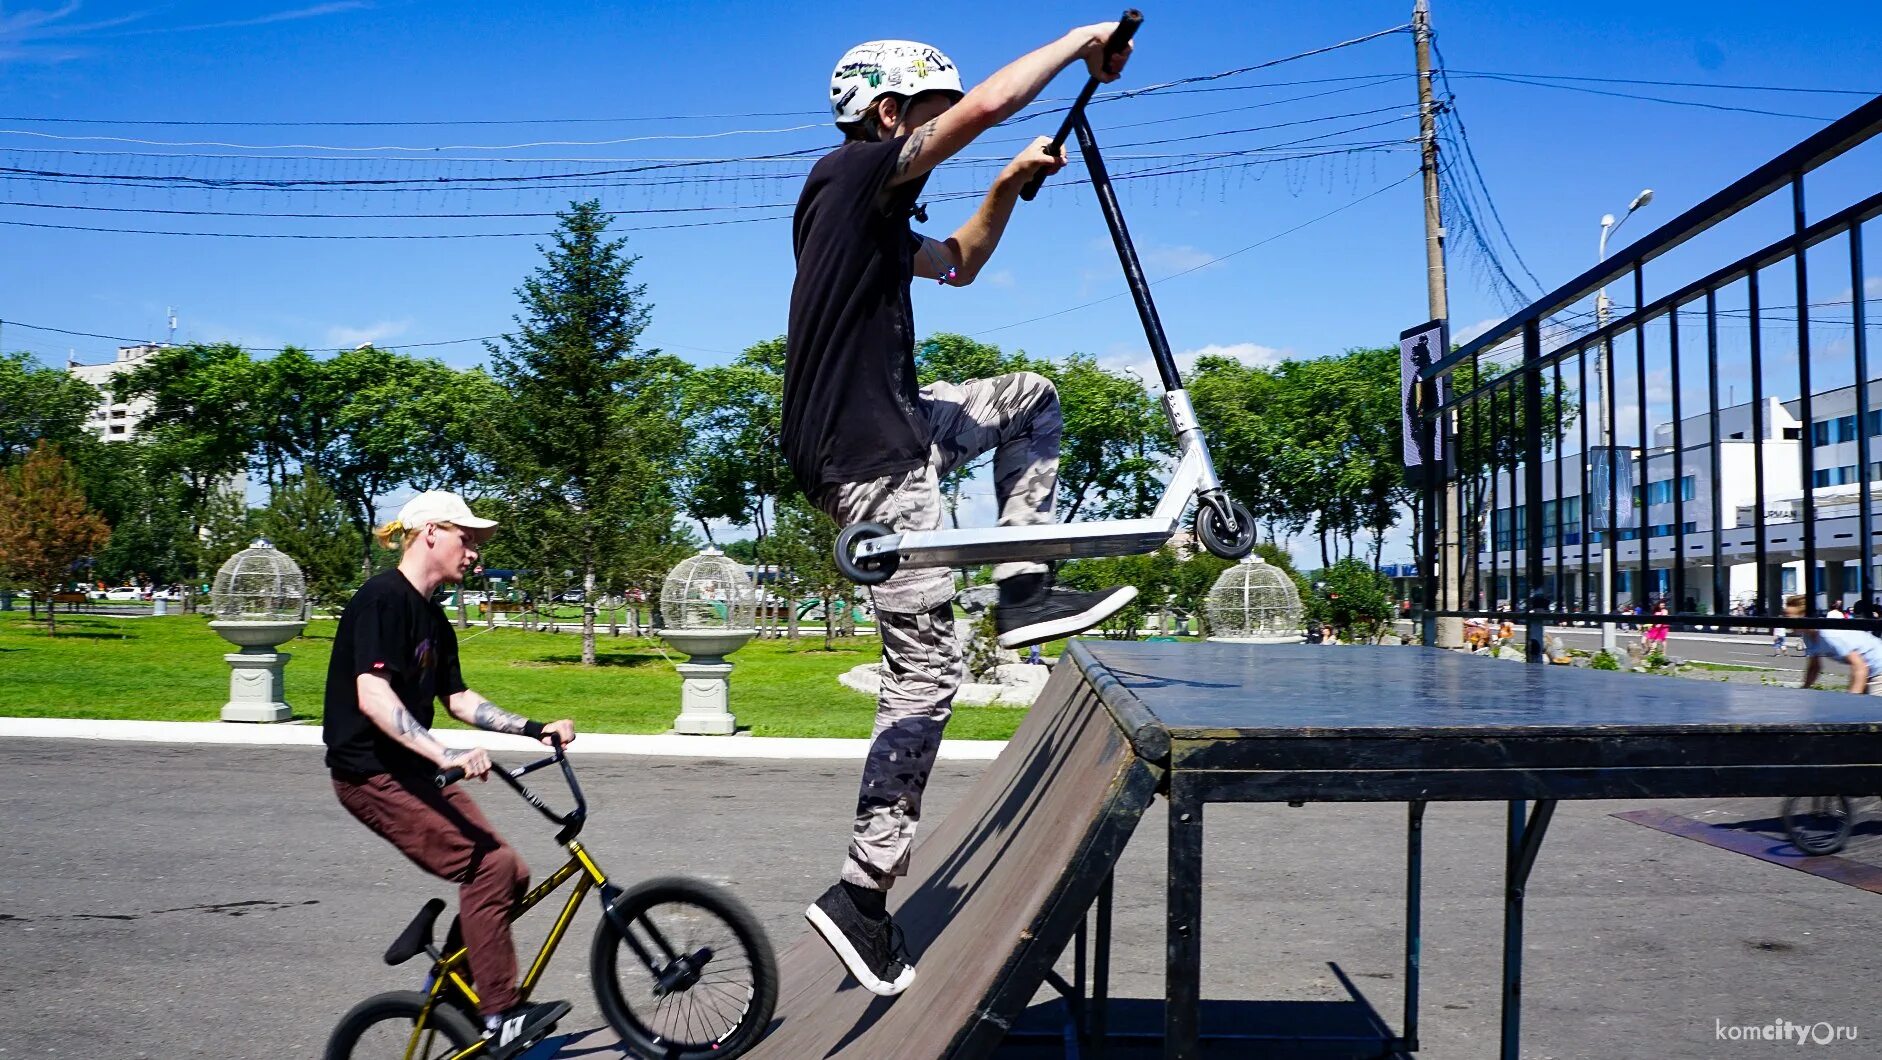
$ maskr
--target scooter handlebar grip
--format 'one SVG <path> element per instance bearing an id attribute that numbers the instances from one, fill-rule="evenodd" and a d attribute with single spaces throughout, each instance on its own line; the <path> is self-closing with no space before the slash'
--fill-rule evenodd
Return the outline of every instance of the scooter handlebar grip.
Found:
<path id="1" fill-rule="evenodd" d="M 1122 51 L 1142 24 L 1143 16 L 1138 9 L 1127 9 L 1121 17 L 1111 37 L 1106 42 L 1103 54 L 1107 60 Z"/>
<path id="2" fill-rule="evenodd" d="M 435 783 L 438 788 L 443 789 L 465 778 L 467 772 L 461 767 L 452 766 L 438 772 L 435 778 Z"/>
<path id="3" fill-rule="evenodd" d="M 1110 59 L 1123 51 L 1143 22 L 1142 13 L 1136 9 L 1126 9 L 1111 36 L 1107 39 L 1102 52 L 1107 67 Z M 1021 189 L 1021 199 L 1028 202 L 1033 201 L 1043 185 L 1045 174 L 1039 170 Z"/>

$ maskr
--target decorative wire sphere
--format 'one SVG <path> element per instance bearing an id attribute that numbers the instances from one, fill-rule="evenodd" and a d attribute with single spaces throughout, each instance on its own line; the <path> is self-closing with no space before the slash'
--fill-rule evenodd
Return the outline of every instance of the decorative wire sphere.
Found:
<path id="1" fill-rule="evenodd" d="M 303 574 L 292 558 L 272 547 L 267 541 L 258 538 L 249 547 L 238 552 L 225 562 L 216 573 L 210 595 L 212 614 L 220 621 L 297 621 L 306 618 L 307 597 Z"/>
<path id="2" fill-rule="evenodd" d="M 1221 573 L 1204 602 L 1212 640 L 1290 641 L 1297 638 L 1301 629 L 1302 607 L 1297 587 L 1285 572 L 1267 563 L 1258 556 L 1251 555 Z"/>
<path id="3" fill-rule="evenodd" d="M 709 548 L 680 562 L 667 576 L 660 592 L 661 615 L 666 628 L 706 630 L 755 630 L 758 594 L 751 580 L 737 562 L 715 549 Z"/>

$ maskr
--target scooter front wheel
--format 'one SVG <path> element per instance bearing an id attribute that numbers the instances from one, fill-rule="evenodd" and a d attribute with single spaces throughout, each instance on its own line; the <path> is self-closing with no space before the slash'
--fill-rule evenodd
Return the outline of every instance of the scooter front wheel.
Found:
<path id="1" fill-rule="evenodd" d="M 1208 552 L 1220 558 L 1234 560 L 1244 557 L 1251 551 L 1256 539 L 1256 528 L 1252 515 L 1246 507 L 1239 502 L 1231 500 L 1227 501 L 1236 525 L 1231 529 L 1216 506 L 1205 500 L 1198 507 L 1194 530 Z"/>
<path id="2" fill-rule="evenodd" d="M 863 542 L 891 535 L 894 531 L 886 525 L 872 522 L 859 522 L 844 528 L 837 536 L 834 549 L 836 566 L 843 576 L 860 585 L 874 585 L 887 581 L 897 570 L 901 558 L 895 552 L 860 560 L 854 557 L 854 548 Z"/>

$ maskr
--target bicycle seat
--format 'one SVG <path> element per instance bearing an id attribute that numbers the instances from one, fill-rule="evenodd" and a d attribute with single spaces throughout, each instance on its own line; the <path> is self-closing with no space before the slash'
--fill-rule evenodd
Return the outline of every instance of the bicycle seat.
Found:
<path id="1" fill-rule="evenodd" d="M 435 921 L 446 906 L 445 900 L 436 897 L 426 903 L 403 932 L 391 945 L 386 952 L 384 957 L 386 964 L 396 966 L 425 951 L 431 944 Z"/>

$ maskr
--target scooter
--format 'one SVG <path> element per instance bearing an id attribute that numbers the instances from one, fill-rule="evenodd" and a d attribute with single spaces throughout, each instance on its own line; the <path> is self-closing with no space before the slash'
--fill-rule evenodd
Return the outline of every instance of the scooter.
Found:
<path id="1" fill-rule="evenodd" d="M 1096 141 L 1084 113 L 1100 82 L 1093 76 L 1083 87 L 1053 140 L 1050 152 L 1056 154 L 1069 135 L 1076 135 L 1094 189 L 1118 253 L 1165 391 L 1161 401 L 1181 454 L 1163 496 L 1150 516 L 1142 518 L 967 529 L 898 532 L 881 523 L 860 522 L 842 529 L 835 542 L 835 560 L 842 575 L 861 585 L 885 582 L 900 568 L 969 566 L 1012 561 L 1039 561 L 1149 553 L 1170 542 L 1193 498 L 1197 503 L 1194 533 L 1210 554 L 1236 560 L 1250 553 L 1257 533 L 1250 510 L 1224 493 L 1205 440 L 1178 371 Z M 1140 12 L 1127 10 L 1105 49 L 1107 59 L 1123 49 L 1143 21 Z M 1022 199 L 1032 201 L 1044 180 L 1041 172 L 1022 190 Z"/>

